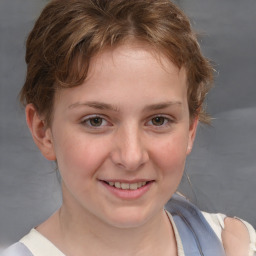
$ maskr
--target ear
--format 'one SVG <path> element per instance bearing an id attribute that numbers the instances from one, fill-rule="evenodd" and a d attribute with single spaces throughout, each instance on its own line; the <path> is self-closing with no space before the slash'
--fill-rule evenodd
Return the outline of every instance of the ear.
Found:
<path id="1" fill-rule="evenodd" d="M 53 142 L 51 129 L 48 127 L 46 127 L 46 123 L 40 117 L 36 110 L 35 106 L 32 104 L 28 104 L 25 109 L 26 117 L 27 124 L 29 128 L 35 143 L 38 147 L 45 158 L 49 160 L 56 160 L 56 156 L 55 154 Z"/>
<path id="2" fill-rule="evenodd" d="M 187 155 L 191 153 L 193 146 L 194 141 L 196 136 L 196 134 L 198 123 L 199 122 L 198 117 L 196 117 L 192 120 L 191 121 L 189 129 L 189 136 L 187 150 Z"/>

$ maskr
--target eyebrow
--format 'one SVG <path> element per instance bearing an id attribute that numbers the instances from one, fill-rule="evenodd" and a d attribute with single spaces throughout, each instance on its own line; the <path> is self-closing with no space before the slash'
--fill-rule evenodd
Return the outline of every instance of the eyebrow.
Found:
<path id="1" fill-rule="evenodd" d="M 87 102 L 82 102 L 84 103 L 78 102 L 77 102 L 68 106 L 68 109 L 71 109 L 79 107 L 83 107 L 85 106 L 97 109 L 104 110 L 110 110 L 115 112 L 119 112 L 119 108 L 117 106 L 110 104 L 101 102 L 93 101 L 89 101 Z M 143 108 L 143 111 L 149 111 L 160 110 L 168 108 L 174 105 L 181 105 L 183 104 L 179 101 L 169 101 L 167 102 L 163 102 L 155 104 L 148 105 Z"/>
<path id="2" fill-rule="evenodd" d="M 170 101 L 166 102 L 163 102 L 159 103 L 146 106 L 143 110 L 145 111 L 160 110 L 168 108 L 175 105 L 180 105 L 181 107 L 182 103 L 183 102 L 177 101 Z"/>
<path id="3" fill-rule="evenodd" d="M 97 109 L 104 110 L 110 110 L 115 112 L 119 112 L 119 108 L 111 104 L 104 103 L 95 101 L 87 101 L 89 102 L 85 102 L 83 103 L 79 102 L 72 104 L 68 107 L 68 109 L 72 109 L 78 107 L 85 106 Z"/>

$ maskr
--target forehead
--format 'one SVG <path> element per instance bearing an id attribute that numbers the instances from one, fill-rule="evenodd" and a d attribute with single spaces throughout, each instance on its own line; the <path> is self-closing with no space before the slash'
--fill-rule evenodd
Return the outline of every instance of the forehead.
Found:
<path id="1" fill-rule="evenodd" d="M 78 104 L 85 101 L 101 101 L 109 104 L 113 102 L 117 105 L 123 106 L 123 108 L 127 108 L 131 105 L 130 101 L 143 108 L 142 104 L 158 104 L 159 102 L 180 101 L 187 100 L 186 72 L 184 68 L 179 68 L 174 64 L 164 55 L 160 52 L 154 50 L 147 45 L 137 44 L 125 44 L 112 49 L 106 49 L 96 55 L 91 59 L 87 77 L 83 83 L 79 86 L 59 91 L 58 95 L 62 95 L 62 98 L 71 105 Z"/>
<path id="2" fill-rule="evenodd" d="M 142 73 L 148 69 L 148 65 L 143 66 L 143 62 L 145 63 L 150 63 L 152 70 L 157 69 L 161 69 L 165 72 L 175 75 L 182 76 L 186 79 L 187 77 L 187 73 L 184 67 L 178 67 L 168 56 L 165 51 L 162 51 L 153 47 L 146 43 L 139 41 L 129 41 L 117 46 L 111 48 L 107 48 L 97 54 L 91 58 L 87 75 L 87 80 L 97 72 L 101 72 L 106 68 L 120 69 L 120 64 L 127 69 L 126 72 L 131 72 L 133 71 L 131 67 L 129 68 L 130 63 L 137 66 L 137 68 L 141 66 L 141 70 L 138 70 Z M 139 72 L 136 72 L 138 76 Z M 147 75 L 150 77 L 150 74 Z"/>

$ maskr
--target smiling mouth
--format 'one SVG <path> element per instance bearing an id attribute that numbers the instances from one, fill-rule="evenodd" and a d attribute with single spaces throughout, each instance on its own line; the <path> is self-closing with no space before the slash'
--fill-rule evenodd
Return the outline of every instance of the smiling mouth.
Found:
<path id="1" fill-rule="evenodd" d="M 153 181 L 146 181 L 134 183 L 127 183 L 119 182 L 115 182 L 109 181 L 111 182 L 105 181 L 103 181 L 107 184 L 112 187 L 113 187 L 124 190 L 135 190 L 145 186 L 146 185 L 151 182 Z"/>

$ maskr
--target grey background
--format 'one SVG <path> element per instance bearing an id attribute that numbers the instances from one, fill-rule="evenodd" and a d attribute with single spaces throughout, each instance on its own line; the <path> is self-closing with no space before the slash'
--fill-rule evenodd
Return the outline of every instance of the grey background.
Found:
<path id="1" fill-rule="evenodd" d="M 184 178 L 181 184 L 181 188 L 201 209 L 213 212 L 220 212 L 241 217 L 256 226 L 256 199 L 255 195 L 256 175 L 256 75 L 256 0 L 176 0 L 189 16 L 195 29 L 201 34 L 200 41 L 204 54 L 215 62 L 216 76 L 215 87 L 208 96 L 208 110 L 215 119 L 210 127 L 200 126 L 198 131 L 196 144 L 192 153 L 187 162 L 186 171 L 190 178 Z M 61 201 L 58 179 L 54 170 L 54 165 L 44 160 L 33 143 L 25 123 L 24 114 L 17 101 L 17 95 L 24 81 L 25 69 L 24 55 L 26 37 L 40 11 L 47 1 L 43 0 L 0 0 L 0 86 L 1 90 L 0 99 L 0 238 L 0 247 L 14 242 L 57 209 Z"/>

